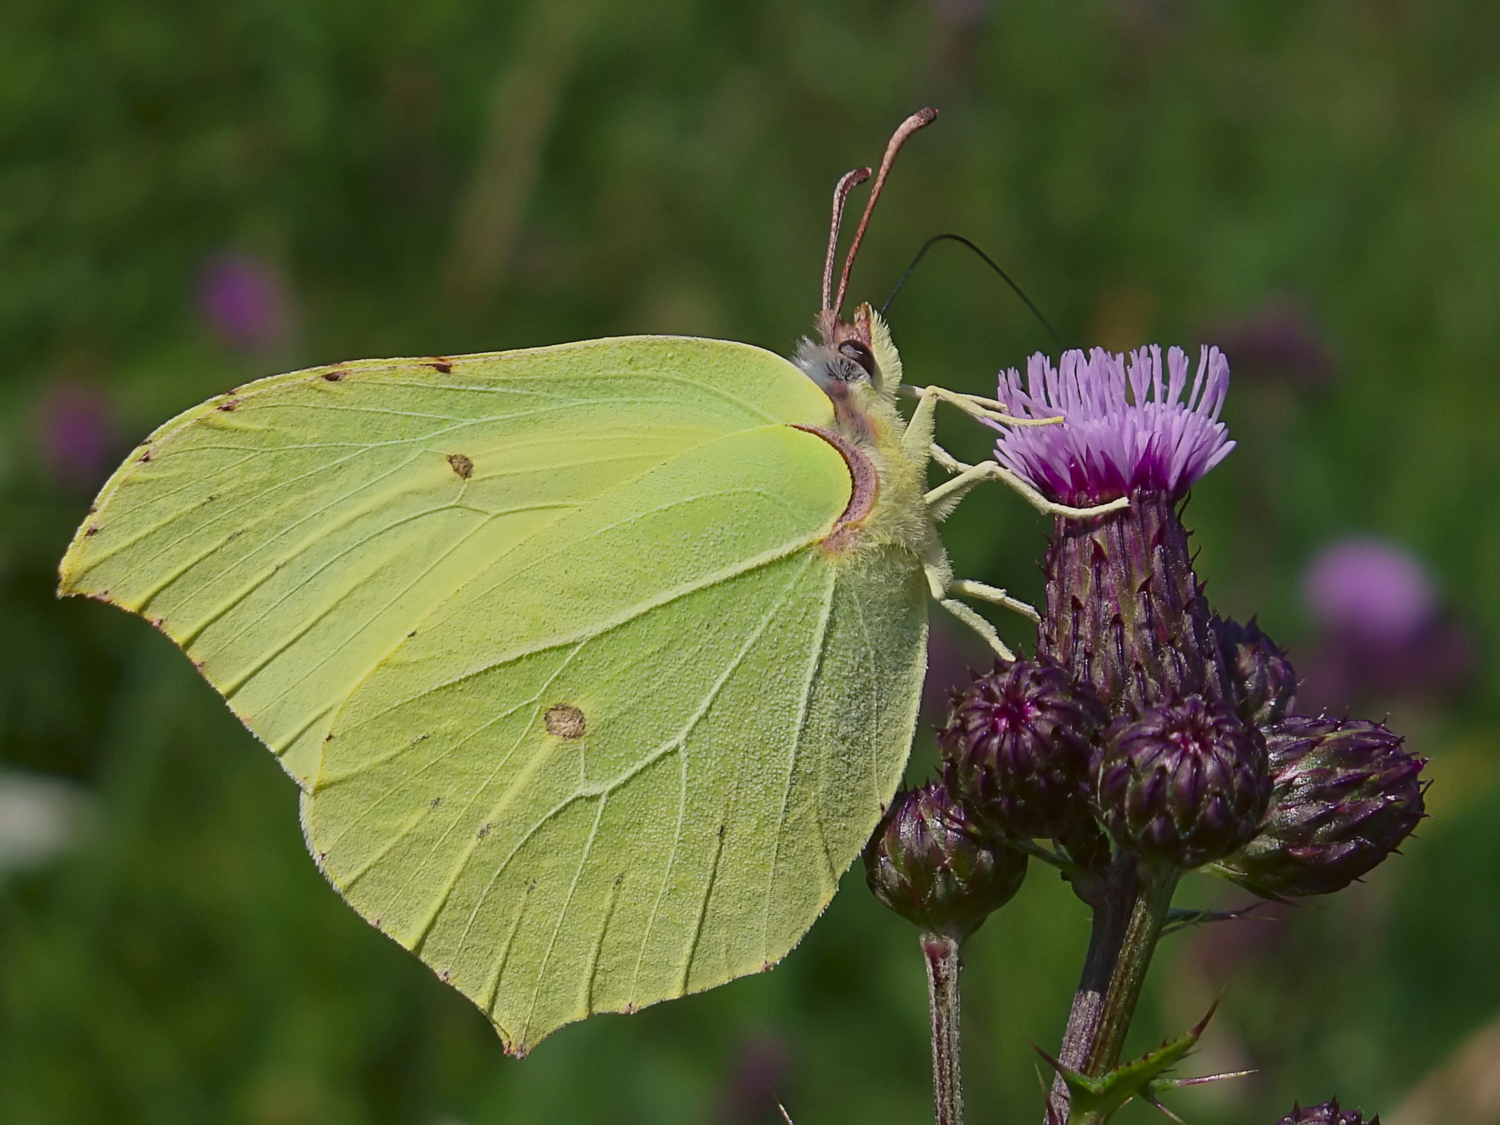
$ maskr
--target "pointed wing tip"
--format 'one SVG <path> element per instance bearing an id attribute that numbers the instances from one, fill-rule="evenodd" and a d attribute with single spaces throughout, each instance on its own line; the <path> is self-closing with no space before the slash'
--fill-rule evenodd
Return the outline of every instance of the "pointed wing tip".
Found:
<path id="1" fill-rule="evenodd" d="M 508 1039 L 502 1030 L 500 1034 L 502 1041 L 503 1049 L 505 1054 L 518 1060 L 523 1059 L 529 1054 L 533 1046 L 517 1040 L 513 1041 Z"/>

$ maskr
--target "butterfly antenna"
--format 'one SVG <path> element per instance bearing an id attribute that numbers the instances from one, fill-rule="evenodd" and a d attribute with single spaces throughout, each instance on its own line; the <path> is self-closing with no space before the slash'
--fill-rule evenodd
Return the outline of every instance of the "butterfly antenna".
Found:
<path id="1" fill-rule="evenodd" d="M 843 214 L 847 198 L 852 188 L 868 179 L 872 170 L 866 167 L 852 170 L 844 175 L 836 185 L 833 199 L 832 216 L 822 284 L 822 306 L 824 310 L 831 310 L 832 278 Z"/>
<path id="2" fill-rule="evenodd" d="M 842 308 L 852 267 L 874 207 L 880 195 L 883 185 L 896 156 L 905 142 L 913 133 L 934 121 L 939 113 L 935 108 L 927 107 L 913 114 L 900 125 L 890 139 L 861 219 L 846 257 L 834 303 L 830 307 L 836 312 Z"/>
<path id="3" fill-rule="evenodd" d="M 939 242 L 945 240 L 957 242 L 971 250 L 996 272 L 1026 305 L 1061 349 L 1066 346 L 1057 331 L 1036 305 L 1007 272 L 976 244 L 964 236 L 953 233 L 942 233 L 928 239 L 898 280 L 880 310 L 882 317 L 888 308 L 930 248 Z"/>

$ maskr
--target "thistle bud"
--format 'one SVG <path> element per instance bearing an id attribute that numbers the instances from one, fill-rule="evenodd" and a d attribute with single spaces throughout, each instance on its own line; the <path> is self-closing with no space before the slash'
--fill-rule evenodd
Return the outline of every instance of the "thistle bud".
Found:
<path id="1" fill-rule="evenodd" d="M 983 838 L 970 821 L 963 807 L 951 801 L 944 785 L 929 783 L 919 789 L 899 792 L 864 852 L 868 886 L 881 902 L 928 933 L 942 934 L 961 940 L 979 927 L 987 916 L 1013 897 L 1024 879 L 1028 857 L 998 842 Z"/>
<path id="2" fill-rule="evenodd" d="M 996 668 L 954 699 L 946 727 L 939 732 L 938 747 L 945 764 L 945 781 L 951 793 L 987 828 L 1014 839 L 1059 838 L 1088 817 L 1087 778 L 1092 743 L 1106 716 L 1094 690 L 1053 663 L 1019 660 Z"/>
<path id="3" fill-rule="evenodd" d="M 1292 717 L 1266 733 L 1273 788 L 1270 812 L 1259 834 L 1218 865 L 1219 872 L 1258 894 L 1270 898 L 1324 894 L 1339 891 L 1377 866 L 1410 834 L 1424 814 L 1423 785 L 1419 775 L 1426 762 L 1401 750 L 1402 740 L 1380 724 L 1360 720 Z"/>
<path id="4" fill-rule="evenodd" d="M 1367 1121 L 1360 1113 L 1350 1110 L 1341 1110 L 1336 1098 L 1325 1103 L 1305 1108 L 1294 1106 L 1292 1112 L 1279 1120 L 1276 1125 L 1379 1125 L 1380 1120 L 1378 1114 Z"/>
<path id="5" fill-rule="evenodd" d="M 1119 844 L 1141 856 L 1189 870 L 1227 855 L 1253 837 L 1265 812 L 1271 789 L 1264 742 L 1256 731 L 1247 728 L 1228 707 L 1195 695 L 1165 705 L 1144 708 L 1122 717 L 1111 726 L 1094 767 L 1095 801 L 1100 817 Z"/>
<path id="6" fill-rule="evenodd" d="M 1263 728 L 1280 721 L 1294 705 L 1297 686 L 1296 675 L 1284 652 L 1262 632 L 1254 618 L 1247 624 L 1215 618 L 1213 624 L 1242 719 Z"/>

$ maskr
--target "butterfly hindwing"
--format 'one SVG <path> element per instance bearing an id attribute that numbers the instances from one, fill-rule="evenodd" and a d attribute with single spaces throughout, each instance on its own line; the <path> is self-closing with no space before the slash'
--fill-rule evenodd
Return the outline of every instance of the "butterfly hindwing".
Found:
<path id="1" fill-rule="evenodd" d="M 337 717 L 304 812 L 310 839 L 330 877 L 354 905 L 487 1010 L 513 1050 L 523 1051 L 559 1025 L 600 1010 L 627 1011 L 768 967 L 786 953 L 826 905 L 898 782 L 914 718 L 924 653 L 923 592 L 909 562 L 877 551 L 858 566 L 837 565 L 821 546 L 848 495 L 847 470 L 832 446 L 799 430 L 773 427 L 720 439 L 623 486 L 554 525 L 546 539 L 498 560 L 376 668 Z"/>

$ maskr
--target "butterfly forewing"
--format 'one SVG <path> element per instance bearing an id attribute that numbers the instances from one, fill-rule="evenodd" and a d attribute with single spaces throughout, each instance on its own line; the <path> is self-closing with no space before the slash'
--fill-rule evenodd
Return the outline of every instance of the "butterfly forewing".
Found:
<path id="1" fill-rule="evenodd" d="M 362 678 L 440 603 L 506 551 L 545 535 L 550 524 L 622 482 L 722 434 L 778 422 L 822 424 L 831 416 L 827 401 L 785 360 L 749 346 L 701 340 L 635 338 L 440 360 L 365 361 L 265 379 L 185 413 L 155 432 L 112 478 L 63 562 L 63 592 L 95 595 L 143 615 L 177 641 L 293 776 L 306 786 L 333 713 Z"/>

